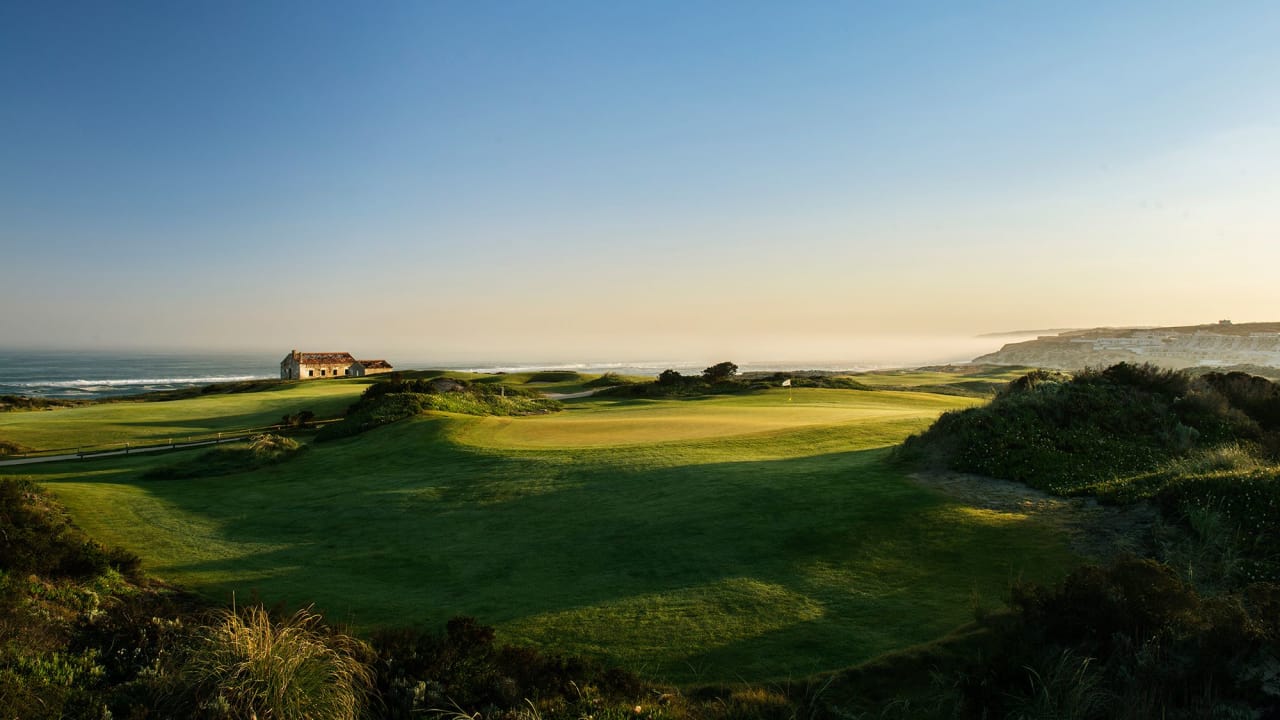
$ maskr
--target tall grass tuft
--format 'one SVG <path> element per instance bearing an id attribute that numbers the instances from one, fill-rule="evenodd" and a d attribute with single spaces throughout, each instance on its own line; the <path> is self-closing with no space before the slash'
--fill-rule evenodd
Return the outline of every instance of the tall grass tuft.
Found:
<path id="1" fill-rule="evenodd" d="M 290 438 L 270 433 L 264 433 L 251 437 L 250 442 L 250 449 L 255 458 L 261 460 L 273 460 L 292 452 L 297 451 L 300 447 L 298 442 Z"/>
<path id="2" fill-rule="evenodd" d="M 184 676 L 197 689 L 202 709 L 207 717 L 272 719 L 353 720 L 359 716 L 373 683 L 373 675 L 364 660 L 371 652 L 363 642 L 339 633 L 330 633 L 323 627 L 321 616 L 305 608 L 283 621 L 274 622 L 262 606 L 219 612 L 218 620 L 207 627 L 184 668 Z"/>
<path id="3" fill-rule="evenodd" d="M 1026 666 L 1028 687 L 1024 694 L 1012 698 L 1012 710 L 1006 717 L 1018 720 L 1087 720 L 1103 716 L 1110 694 L 1101 686 L 1100 677 L 1090 667 L 1092 660 L 1086 656 L 1083 660 L 1067 649 L 1056 657 L 1048 660 L 1041 669 Z"/>

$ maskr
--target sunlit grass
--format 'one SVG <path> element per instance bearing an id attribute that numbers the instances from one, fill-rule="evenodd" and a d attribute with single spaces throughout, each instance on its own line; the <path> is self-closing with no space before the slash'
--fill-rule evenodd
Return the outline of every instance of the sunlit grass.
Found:
<path id="1" fill-rule="evenodd" d="M 931 640 L 971 618 L 973 598 L 997 604 L 1014 578 L 1051 579 L 1074 561 L 1056 534 L 1035 522 L 969 512 L 906 480 L 887 460 L 887 447 L 924 428 L 942 410 L 975 401 L 927 394 L 797 389 L 789 402 L 785 391 L 702 400 L 574 401 L 562 415 L 511 419 L 441 415 L 402 422 L 361 436 L 314 446 L 281 464 L 242 474 L 190 480 L 144 481 L 139 474 L 174 458 L 140 457 L 21 468 L 50 485 L 89 533 L 141 554 L 149 571 L 219 599 L 252 595 L 298 607 L 314 603 L 332 618 L 366 630 L 382 625 L 439 624 L 457 613 L 497 625 L 503 637 L 606 658 L 672 680 L 775 678 L 847 665 L 896 648 Z"/>
<path id="2" fill-rule="evenodd" d="M 158 402 L 123 401 L 46 411 L 0 413 L 0 437 L 40 450 L 127 442 L 140 443 L 179 440 L 189 435 L 263 427 L 280 422 L 283 415 L 309 409 L 321 418 L 336 416 L 359 396 L 369 381 L 361 379 L 284 383 L 277 389 L 256 392 L 217 394 L 196 398 Z"/>

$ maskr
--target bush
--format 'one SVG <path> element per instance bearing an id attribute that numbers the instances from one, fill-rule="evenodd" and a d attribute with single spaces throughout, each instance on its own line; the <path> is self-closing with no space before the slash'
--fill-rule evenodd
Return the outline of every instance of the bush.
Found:
<path id="1" fill-rule="evenodd" d="M 738 371 L 738 365 L 728 361 L 719 363 L 707 368 L 703 372 L 703 379 L 707 382 L 713 384 L 730 380 Z"/>
<path id="2" fill-rule="evenodd" d="M 32 449 L 12 441 L 0 440 L 0 457 L 11 455 L 23 454 L 31 451 Z"/>
<path id="3" fill-rule="evenodd" d="M 1210 373 L 1203 376 L 1203 380 L 1235 407 L 1257 423 L 1264 430 L 1272 431 L 1280 429 L 1280 385 L 1263 378 L 1239 372 L 1233 372 L 1228 374 Z"/>
<path id="4" fill-rule="evenodd" d="M 1041 489 L 1062 494 L 1089 492 L 1118 477 L 1156 469 L 1172 458 L 1183 456 L 1196 448 L 1257 437 L 1257 425 L 1229 405 L 1211 387 L 1198 385 L 1187 375 L 1150 366 L 1121 364 L 1101 371 L 1088 371 L 1068 380 L 1054 373 L 1034 372 L 1014 382 L 987 406 L 946 413 L 924 434 L 908 438 L 903 450 L 904 457 L 930 457 L 956 470 L 1021 481 Z"/>
<path id="5" fill-rule="evenodd" d="M 302 410 L 297 413 L 287 414 L 281 417 L 281 425 L 288 428 L 295 429 L 306 429 L 312 427 L 316 417 L 314 412 L 310 410 Z"/>
<path id="6" fill-rule="evenodd" d="M 300 444 L 293 439 L 270 433 L 265 433 L 250 437 L 250 451 L 257 458 L 265 460 L 273 460 L 282 456 L 300 450 Z"/>
<path id="7" fill-rule="evenodd" d="M 1242 595 L 1202 598 L 1167 566 L 1149 560 L 1127 559 L 1106 567 L 1085 567 L 1074 572 L 1057 588 L 1017 587 L 1013 598 L 1018 620 L 1006 631 L 1029 647 L 1065 649 L 1081 657 L 1095 657 L 1114 698 L 1144 698 L 1155 706 L 1173 711 L 1169 717 L 1199 717 L 1195 713 L 1221 706 L 1262 708 L 1275 703 L 1267 688 L 1266 669 L 1280 650 L 1276 618 L 1269 615 L 1276 586 L 1259 585 Z"/>
<path id="8" fill-rule="evenodd" d="M 1226 545 L 1225 551 L 1240 555 L 1233 569 L 1236 582 L 1267 581 L 1280 582 L 1280 476 L 1273 470 L 1251 472 L 1196 475 L 1172 478 L 1156 493 L 1155 500 L 1163 515 L 1174 519 L 1196 538 Z M 1221 522 L 1214 528 L 1214 534 L 1227 535 L 1227 540 L 1207 537 L 1204 527 L 1197 527 L 1194 521 L 1206 514 L 1221 515 Z"/>
<path id="9" fill-rule="evenodd" d="M 586 660 L 495 642 L 494 629 L 466 616 L 450 619 L 443 634 L 405 628 L 381 630 L 370 640 L 378 655 L 377 685 L 384 704 L 386 717 L 408 720 L 429 711 L 452 707 L 463 715 L 485 710 L 521 708 L 527 698 L 537 698 L 544 704 L 563 704 L 566 699 L 580 699 L 585 688 L 615 696 L 634 697 L 640 690 L 640 681 L 630 674 Z"/>
<path id="10" fill-rule="evenodd" d="M 0 395 L 0 412 L 42 410 L 79 406 L 87 404 L 85 401 L 50 398 L 44 398 L 15 395 Z"/>
<path id="11" fill-rule="evenodd" d="M 608 388 L 597 394 L 607 396 L 666 398 L 681 398 L 698 397 L 713 394 L 727 394 L 769 389 L 770 385 L 763 382 L 745 383 L 728 376 L 719 375 L 733 363 L 722 363 L 706 370 L 702 376 L 686 376 L 673 369 L 668 369 L 659 374 L 655 381 L 647 383 L 634 383 Z M 717 377 L 716 381 L 709 380 L 713 376 Z"/>

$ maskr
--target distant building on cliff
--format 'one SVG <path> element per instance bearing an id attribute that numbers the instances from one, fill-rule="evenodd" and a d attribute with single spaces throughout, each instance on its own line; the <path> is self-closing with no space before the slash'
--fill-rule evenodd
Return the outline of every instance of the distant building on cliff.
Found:
<path id="1" fill-rule="evenodd" d="M 393 371 L 393 367 L 386 360 L 356 360 L 351 354 L 344 352 L 301 352 L 294 350 L 280 362 L 280 379 L 310 379 L 334 377 L 359 377 Z"/>

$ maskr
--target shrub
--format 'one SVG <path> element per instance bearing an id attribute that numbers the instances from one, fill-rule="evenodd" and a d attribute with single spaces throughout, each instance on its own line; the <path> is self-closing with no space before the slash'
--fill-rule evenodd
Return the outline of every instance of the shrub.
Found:
<path id="1" fill-rule="evenodd" d="M 27 447 L 15 442 L 4 440 L 0 440 L 0 457 L 10 455 L 23 454 L 31 451 L 31 448 Z"/>
<path id="2" fill-rule="evenodd" d="M 1167 481 L 1155 495 L 1156 504 L 1164 515 L 1179 524 L 1197 540 L 1210 542 L 1210 546 L 1226 544 L 1224 558 L 1231 561 L 1231 575 L 1240 583 L 1252 581 L 1280 581 L 1280 477 L 1274 469 L 1176 477 Z M 1221 517 L 1216 523 L 1196 523 L 1207 515 Z"/>
<path id="3" fill-rule="evenodd" d="M 1228 400 L 1231 405 L 1241 411 L 1256 422 L 1265 430 L 1280 430 L 1280 385 L 1263 378 L 1240 372 L 1232 372 L 1226 374 L 1210 373 L 1203 376 L 1203 380 Z"/>
<path id="4" fill-rule="evenodd" d="M 404 628 L 380 630 L 370 640 L 378 655 L 377 683 L 387 718 L 404 719 L 419 717 L 425 712 L 454 707 L 456 716 L 473 714 L 478 711 L 520 708 L 532 696 L 544 703 L 563 703 L 567 699 L 581 699 L 585 689 L 613 696 L 635 697 L 642 684 L 634 675 L 587 660 L 544 652 L 534 648 L 496 643 L 494 629 L 469 617 L 455 617 L 448 622 L 443 633 Z"/>
<path id="5" fill-rule="evenodd" d="M 15 395 L 0 395 L 0 412 L 31 410 L 43 410 L 67 407 L 73 407 L 88 404 L 84 401 L 50 398 L 44 398 Z"/>
<path id="6" fill-rule="evenodd" d="M 55 651 L 43 653 L 15 653 L 9 648 L 0 648 L 0 704 L 6 717 L 19 718 L 95 719 L 109 716 L 96 690 L 103 672 L 92 653 L 76 654 Z"/>
<path id="7" fill-rule="evenodd" d="M 653 382 L 629 384 L 605 389 L 598 395 L 661 398 L 688 398 L 708 395 L 737 393 L 768 389 L 772 386 L 764 382 L 746 383 L 729 376 L 720 376 L 721 366 L 733 365 L 731 363 L 722 363 L 706 370 L 712 375 L 686 376 L 673 369 L 664 370 Z M 713 376 L 717 378 L 714 382 L 708 378 Z"/>
<path id="8" fill-rule="evenodd" d="M 729 380 L 738 372 L 738 365 L 728 361 L 719 363 L 707 368 L 703 372 L 703 379 L 709 383 L 717 383 Z"/>
<path id="9" fill-rule="evenodd" d="M 932 457 L 953 469 L 1020 481 L 1059 494 L 1090 492 L 1118 477 L 1158 469 L 1163 463 L 1202 447 L 1257 438 L 1257 424 L 1236 410 L 1208 385 L 1198 385 L 1187 375 L 1146 365 L 1121 364 L 1102 370 L 1086 371 L 1069 380 L 1055 373 L 1036 371 L 1014 382 L 987 406 L 946 413 L 925 433 L 909 438 L 902 449 L 905 457 Z"/>
<path id="10" fill-rule="evenodd" d="M 297 413 L 287 414 L 281 417 L 281 425 L 288 428 L 297 429 L 304 429 L 312 427 L 316 417 L 314 412 L 310 410 L 302 410 Z"/>
<path id="11" fill-rule="evenodd" d="M 181 671 L 203 716 L 213 718 L 246 718 L 355 720 L 362 712 L 373 681 L 367 662 L 369 650 L 365 644 L 346 635 L 325 631 L 320 616 L 306 608 L 277 623 L 261 606 L 235 611 L 221 611 L 215 623 L 204 629 Z"/>
<path id="12" fill-rule="evenodd" d="M 300 447 L 299 443 L 292 439 L 275 434 L 265 433 L 250 437 L 250 450 L 255 457 L 262 459 L 275 459 L 286 454 L 297 451 Z"/>
<path id="13" fill-rule="evenodd" d="M 679 385 L 687 380 L 681 373 L 673 369 L 666 369 L 657 376 L 656 382 L 660 385 Z"/>
<path id="14" fill-rule="evenodd" d="M 1258 585 L 1245 594 L 1203 598 L 1169 567 L 1151 560 L 1125 559 L 1106 567 L 1081 567 L 1055 588 L 1016 587 L 1014 597 L 1017 620 L 1004 628 L 1011 642 L 1034 648 L 1056 648 L 1095 659 L 1113 697 L 1122 698 L 1121 705 L 1129 704 L 1129 698 L 1142 698 L 1152 706 L 1170 711 L 1169 717 L 1199 717 L 1201 712 L 1221 706 L 1264 708 L 1268 705 L 1267 670 L 1280 648 L 1274 617 L 1269 616 L 1276 586 Z"/>

